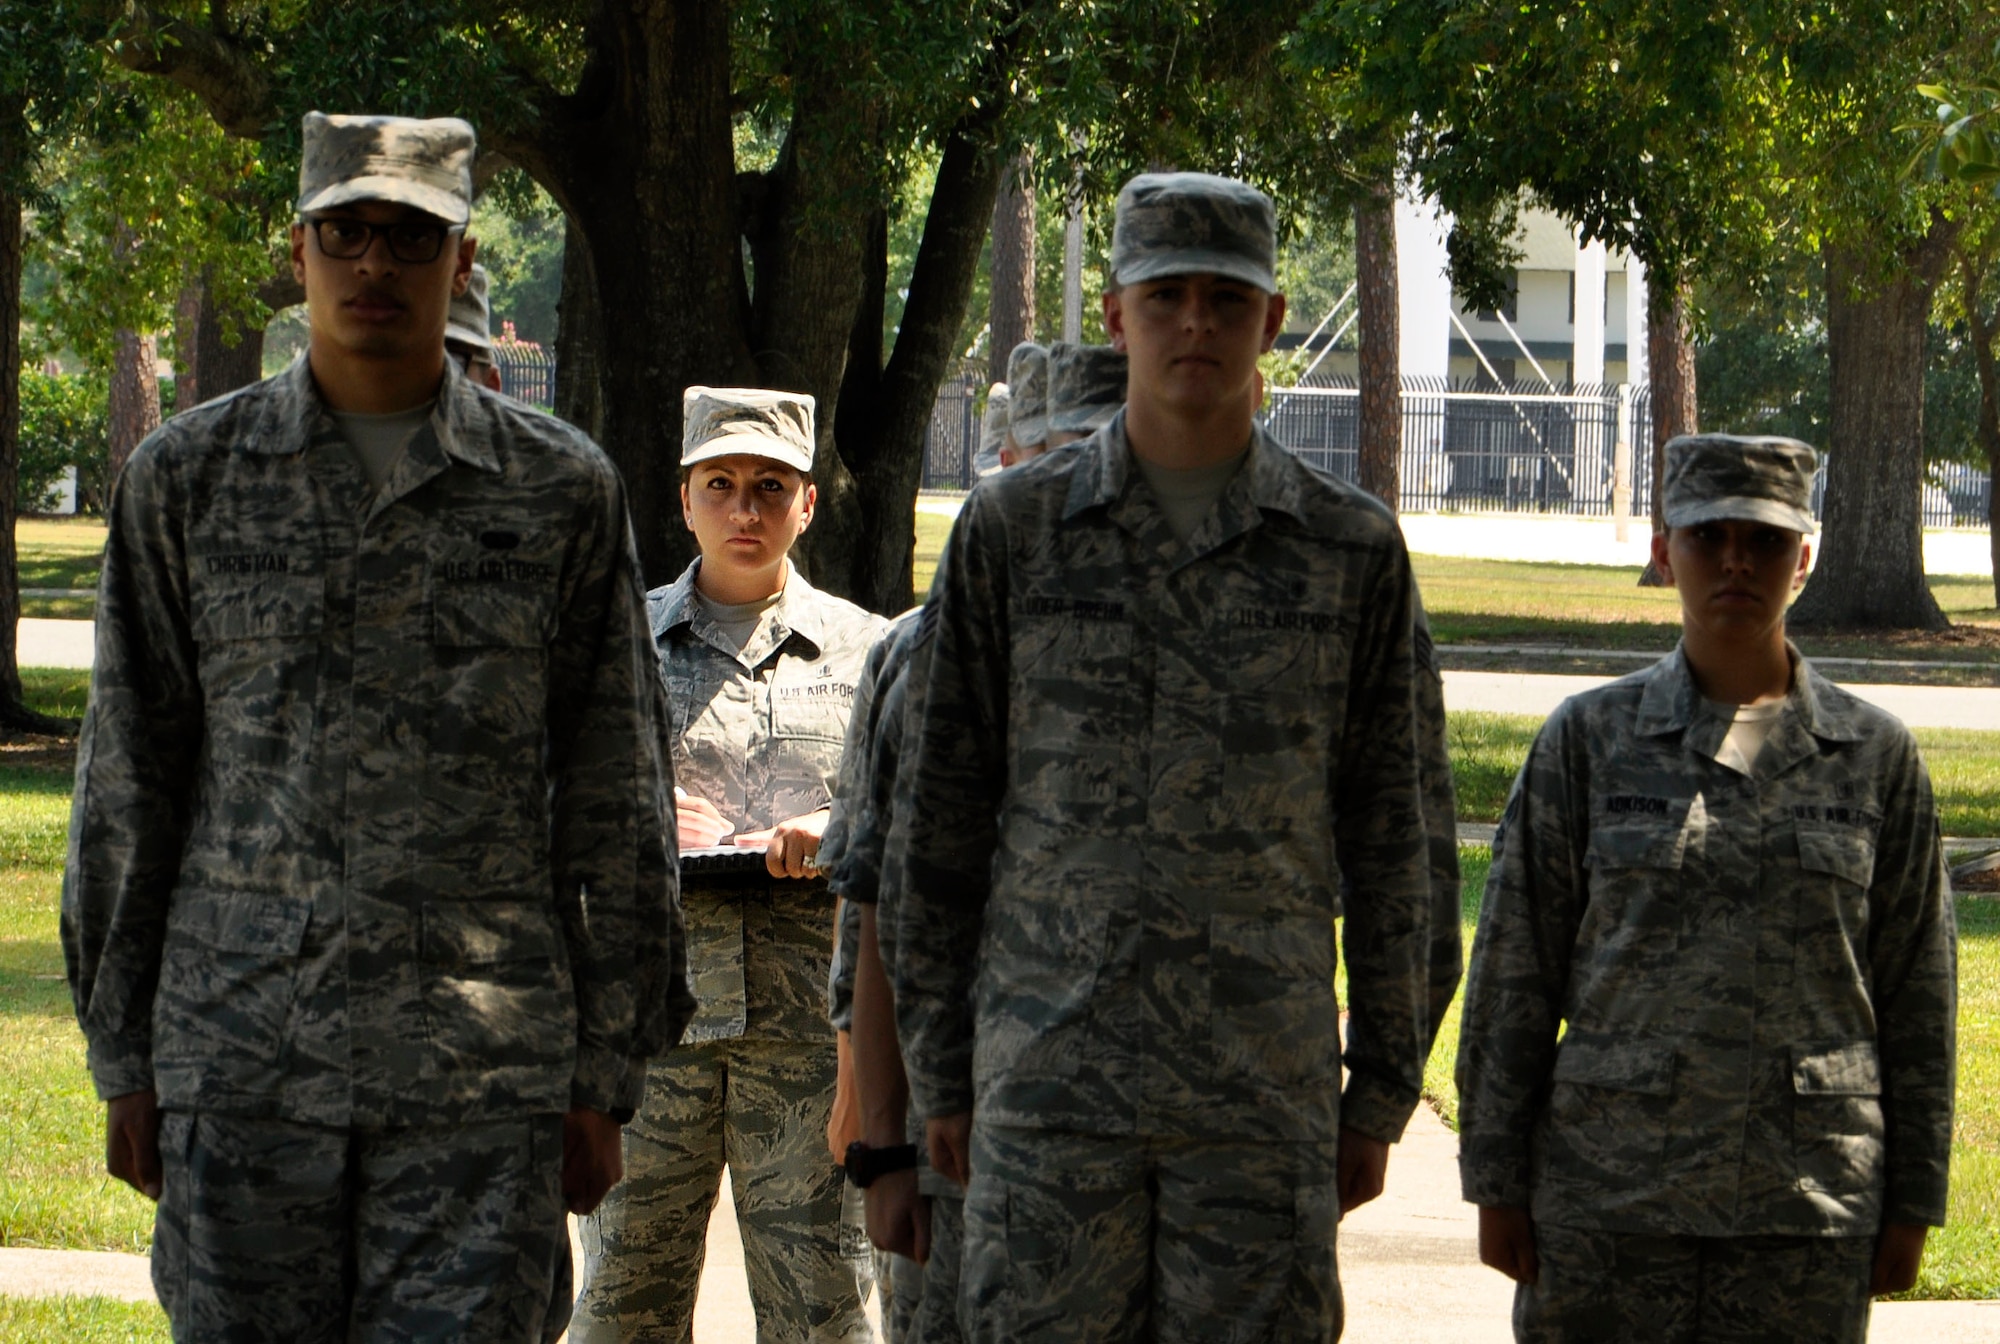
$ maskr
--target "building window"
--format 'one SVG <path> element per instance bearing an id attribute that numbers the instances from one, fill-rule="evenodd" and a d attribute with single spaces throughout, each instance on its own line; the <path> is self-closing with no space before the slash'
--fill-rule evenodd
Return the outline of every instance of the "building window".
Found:
<path id="1" fill-rule="evenodd" d="M 1504 306 L 1499 310 L 1510 324 L 1518 321 L 1519 291 L 1520 286 L 1519 271 L 1510 274 Z M 1476 311 L 1476 319 L 1491 322 L 1496 321 L 1495 309 L 1483 308 Z"/>

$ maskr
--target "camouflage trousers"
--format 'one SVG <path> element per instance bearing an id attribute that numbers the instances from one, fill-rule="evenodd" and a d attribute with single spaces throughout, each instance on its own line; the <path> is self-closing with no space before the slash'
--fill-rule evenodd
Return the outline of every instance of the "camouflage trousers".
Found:
<path id="1" fill-rule="evenodd" d="M 872 1336 L 860 1305 L 854 1264 L 842 1253 L 842 1175 L 828 1151 L 826 1133 L 835 1084 L 836 1052 L 831 1034 L 822 1042 L 733 1039 L 680 1047 L 651 1065 L 643 1107 L 624 1133 L 625 1179 L 578 1229 L 586 1263 L 570 1334 L 572 1344 L 606 1344 L 610 1341 L 688 1341 L 706 1246 L 707 1227 L 725 1165 L 729 1170 L 760 1344 L 866 1344 Z"/>
<path id="2" fill-rule="evenodd" d="M 1780 1344 L 1809 1340 L 1816 1344 L 1862 1344 L 1867 1330 L 1873 1238 L 1751 1236 L 1718 1238 L 1611 1233 L 1537 1223 L 1538 1283 L 1517 1287 L 1514 1310 L 1515 1337 L 1526 1344 Z"/>
<path id="3" fill-rule="evenodd" d="M 562 1117 L 551 1115 L 451 1127 L 358 1131 L 209 1113 L 172 1111 L 162 1115 L 160 1139 L 163 1179 L 152 1254 L 153 1283 L 177 1341 L 291 1344 L 385 1344 L 454 1338 L 533 1343 L 559 1337 L 569 1316 L 571 1268 L 561 1183 Z"/>
<path id="4" fill-rule="evenodd" d="M 964 1233 L 964 1200 L 962 1194 L 926 1194 L 930 1217 L 930 1256 L 926 1264 L 901 1256 L 890 1256 L 894 1289 L 891 1299 L 893 1314 L 884 1318 L 889 1344 L 962 1344 L 964 1337 L 957 1316 Z M 950 1186 L 950 1182 L 939 1176 L 936 1184 Z"/>
<path id="5" fill-rule="evenodd" d="M 1338 1339 L 1343 1321 L 1335 1256 L 1337 1212 L 1335 1148 L 1332 1143 L 1240 1143 L 1101 1136 L 983 1125 L 975 1118 L 961 1260 L 960 1321 L 969 1342 L 1199 1340 L 1207 1344 L 1320 1344 Z"/>

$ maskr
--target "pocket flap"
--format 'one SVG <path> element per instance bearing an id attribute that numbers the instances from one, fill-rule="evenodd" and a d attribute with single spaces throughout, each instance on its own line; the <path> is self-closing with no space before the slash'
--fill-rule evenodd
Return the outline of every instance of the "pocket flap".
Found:
<path id="1" fill-rule="evenodd" d="M 1693 800 L 1646 799 L 1624 800 L 1613 798 L 1606 802 L 1630 801 L 1634 805 L 1658 805 L 1656 811 L 1594 817 L 1584 863 L 1588 869 L 1641 867 L 1674 869 L 1683 866 L 1687 815 Z"/>
<path id="2" fill-rule="evenodd" d="M 1832 875 L 1865 887 L 1871 883 L 1874 863 L 1874 847 L 1871 837 L 1862 831 L 1845 827 L 1814 827 L 1802 824 L 1796 829 L 1801 867 L 1806 870 Z"/>
<path id="3" fill-rule="evenodd" d="M 432 963 L 483 964 L 554 958 L 556 947 L 553 910 L 548 904 L 525 901 L 427 902 L 423 912 L 423 958 Z"/>
<path id="4" fill-rule="evenodd" d="M 534 648 L 546 646 L 553 636 L 554 587 L 514 583 L 438 584 L 433 591 L 433 642 L 440 646 Z"/>
<path id="5" fill-rule="evenodd" d="M 216 573 L 197 564 L 191 580 L 190 609 L 191 632 L 197 644 L 258 639 L 298 639 L 318 635 L 323 625 L 323 580 L 316 574 L 289 572 L 240 573 L 228 569 Z M 236 557 L 197 557 L 211 566 Z"/>
<path id="6" fill-rule="evenodd" d="M 1796 1093 L 1807 1095 L 1879 1096 L 1881 1092 L 1879 1059 L 1875 1043 L 1863 1041 L 1835 1047 L 1794 1047 L 1793 1083 Z"/>
<path id="7" fill-rule="evenodd" d="M 270 956 L 294 956 L 298 954 L 311 917 L 311 903 L 305 898 L 273 892 L 188 890 L 175 893 L 168 920 L 171 928 L 215 950 Z"/>
<path id="8" fill-rule="evenodd" d="M 1658 1043 L 1579 1038 L 1570 1034 L 1560 1043 L 1553 1073 L 1554 1080 L 1651 1095 L 1667 1095 L 1671 1092 L 1676 1053 L 1672 1046 Z"/>

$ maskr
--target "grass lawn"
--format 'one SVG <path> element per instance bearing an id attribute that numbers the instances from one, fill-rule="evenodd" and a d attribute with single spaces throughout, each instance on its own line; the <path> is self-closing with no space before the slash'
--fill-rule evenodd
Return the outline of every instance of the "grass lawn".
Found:
<path id="1" fill-rule="evenodd" d="M 103 521 L 92 518 L 20 519 L 15 530 L 21 588 L 94 590 L 97 584 L 105 535 Z M 94 612 L 94 598 L 63 598 L 23 597 L 22 615 L 37 617 L 88 618 Z"/>
<path id="2" fill-rule="evenodd" d="M 1576 648 L 1666 652 L 1679 640 L 1679 601 L 1674 590 L 1637 588 L 1638 568 L 1481 560 L 1417 555 L 1412 560 L 1438 644 L 1537 645 Z M 1929 585 L 1955 627 L 1939 634 L 1800 635 L 1797 643 L 1810 656 L 1986 663 L 2000 671 L 2000 610 L 1994 609 L 1991 580 L 1970 576 L 1932 576 Z M 1883 669 L 1860 678 L 1852 668 L 1842 670 L 1844 680 L 1910 681 L 1909 670 Z"/>
<path id="3" fill-rule="evenodd" d="M 1911 1299 L 1974 1299 L 2000 1297 L 2000 900 L 1965 898 L 1957 902 L 1960 943 L 1959 1070 L 1948 1226 L 1931 1231 L 1919 1286 L 1906 1296 Z M 1442 1025 L 1425 1074 L 1425 1094 L 1452 1128 L 1457 1128 L 1457 1097 L 1453 1082 L 1461 1000 L 1455 999 Z M 1490 860 L 1484 847 L 1461 847 L 1463 937 L 1469 955 Z"/>
<path id="4" fill-rule="evenodd" d="M 1945 835 L 1972 837 L 2000 837 L 2000 733 L 1952 729 L 1920 728 L 1913 731 L 1929 768 Z M 1461 822 L 1497 822 L 1510 787 L 1542 721 L 1534 717 L 1467 711 L 1448 714 L 1448 735 Z"/>
<path id="5" fill-rule="evenodd" d="M 50 1298 L 0 1298 L 0 1341 L 42 1344 L 56 1339 L 70 1344 L 166 1344 L 171 1338 L 165 1313 L 154 1303 L 130 1303 L 108 1298 L 66 1296 Z"/>

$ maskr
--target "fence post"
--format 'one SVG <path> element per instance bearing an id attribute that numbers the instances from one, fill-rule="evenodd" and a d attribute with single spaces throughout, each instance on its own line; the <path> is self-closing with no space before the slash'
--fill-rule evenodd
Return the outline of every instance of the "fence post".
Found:
<path id="1" fill-rule="evenodd" d="M 1632 388 L 1629 382 L 1622 382 L 1616 386 L 1616 399 L 1612 502 L 1616 542 L 1623 543 L 1628 540 L 1631 509 L 1632 433 Z"/>

